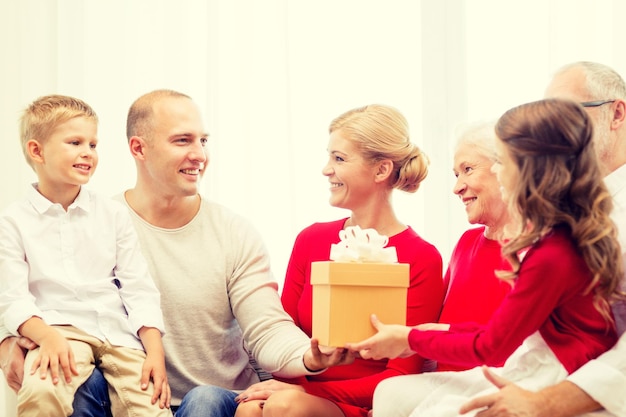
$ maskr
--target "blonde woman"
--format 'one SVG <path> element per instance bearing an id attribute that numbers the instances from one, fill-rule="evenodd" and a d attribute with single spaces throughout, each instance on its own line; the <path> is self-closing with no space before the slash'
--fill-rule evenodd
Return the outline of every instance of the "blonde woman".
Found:
<path id="1" fill-rule="evenodd" d="M 322 172 L 328 179 L 330 186 L 330 205 L 352 211 L 350 217 L 324 223 L 316 223 L 304 229 L 297 237 L 288 266 L 282 298 L 283 306 L 297 324 L 310 336 L 312 327 L 312 287 L 310 283 L 311 261 L 328 261 L 331 244 L 339 242 L 339 232 L 349 226 L 372 228 L 389 237 L 388 245 L 396 248 L 399 262 L 410 264 L 410 284 L 407 296 L 407 324 L 414 325 L 435 320 L 440 310 L 443 292 L 441 256 L 435 247 L 423 239 L 410 227 L 397 218 L 392 203 L 393 189 L 415 192 L 426 176 L 428 161 L 420 149 L 410 141 L 407 121 L 397 109 L 382 105 L 370 105 L 345 112 L 332 122 L 329 129 L 328 161 Z M 238 397 L 240 401 L 236 416 L 327 417 L 365 417 L 371 408 L 374 389 L 379 382 L 389 377 L 420 372 L 424 360 L 415 354 L 412 358 L 370 361 L 357 358 L 353 364 L 329 369 L 321 375 L 311 375 L 289 384 L 273 380 L 254 385 Z"/>

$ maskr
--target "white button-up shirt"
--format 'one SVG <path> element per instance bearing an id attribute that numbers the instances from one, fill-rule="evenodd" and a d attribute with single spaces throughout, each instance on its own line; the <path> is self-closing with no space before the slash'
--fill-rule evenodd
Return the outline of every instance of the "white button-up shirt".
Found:
<path id="1" fill-rule="evenodd" d="M 112 199 L 101 197 L 83 187 L 74 202 L 65 211 L 60 204 L 53 204 L 38 192 L 34 183 L 26 199 L 9 206 L 0 217 L 0 312 L 7 330 L 16 336 L 20 325 L 33 316 L 41 317 L 48 325 L 71 324 L 91 335 L 115 345 L 143 349 L 136 332 L 143 326 L 156 327 L 163 333 L 163 322 L 158 291 L 148 271 L 147 264 L 141 253 L 135 231 L 126 207 Z"/>

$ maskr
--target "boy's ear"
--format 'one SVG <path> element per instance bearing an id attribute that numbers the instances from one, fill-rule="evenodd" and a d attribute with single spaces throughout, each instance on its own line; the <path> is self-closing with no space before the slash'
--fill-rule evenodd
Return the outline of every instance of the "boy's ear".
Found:
<path id="1" fill-rule="evenodd" d="M 29 157 L 33 162 L 37 162 L 42 163 L 44 162 L 43 151 L 43 147 L 36 139 L 32 139 L 27 141 L 26 146 L 26 150 Z"/>
<path id="2" fill-rule="evenodd" d="M 129 143 L 129 148 L 132 156 L 137 159 L 143 159 L 144 155 L 144 149 L 146 146 L 144 139 L 138 136 L 132 136 L 129 140 L 128 145 Z"/>
<path id="3" fill-rule="evenodd" d="M 386 159 L 388 160 L 383 160 L 378 163 L 377 170 L 375 174 L 375 182 L 383 182 L 387 180 L 391 174 L 393 170 L 393 161 Z"/>

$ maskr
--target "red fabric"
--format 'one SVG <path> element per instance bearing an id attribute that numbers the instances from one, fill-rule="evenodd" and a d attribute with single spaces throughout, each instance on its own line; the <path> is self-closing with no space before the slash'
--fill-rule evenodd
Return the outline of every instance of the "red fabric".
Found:
<path id="1" fill-rule="evenodd" d="M 609 326 L 593 305 L 593 293 L 583 294 L 592 276 L 582 257 L 577 252 L 568 233 L 561 229 L 557 229 L 530 248 L 523 261 L 515 285 L 498 308 L 486 326 L 480 326 L 469 323 L 453 325 L 448 332 L 424 331 L 412 330 L 408 336 L 411 349 L 423 356 L 468 367 L 484 364 L 497 365 L 505 361 L 528 336 L 538 330 L 543 338 L 567 371 L 571 373 L 615 344 L 617 337 L 613 326 Z"/>
<path id="2" fill-rule="evenodd" d="M 411 358 L 377 361 L 357 359 L 353 364 L 331 368 L 319 375 L 307 376 L 306 381 L 300 380 L 296 381 L 304 386 L 307 392 L 334 401 L 348 417 L 366 415 L 362 413 L 370 408 L 375 387 L 383 379 L 398 375 L 419 373 L 424 360 L 416 354 Z M 399 263 L 410 263 L 410 284 L 407 295 L 407 325 L 414 325 L 425 322 L 434 322 L 440 312 L 443 295 L 442 264 L 441 256 L 435 247 L 422 239 L 413 229 L 409 228 L 397 235 L 390 237 L 388 246 L 396 247 Z M 343 229 L 346 218 L 335 222 L 313 224 L 302 231 L 296 239 L 287 270 L 282 296 L 283 307 L 310 337 L 312 328 L 312 287 L 310 283 L 311 261 L 329 261 L 331 243 L 339 243 L 339 231 Z"/>
<path id="3" fill-rule="evenodd" d="M 511 288 L 511 284 L 496 277 L 495 270 L 510 269 L 510 264 L 501 256 L 501 246 L 498 241 L 487 239 L 484 235 L 485 227 L 479 227 L 468 230 L 462 235 L 453 251 L 444 280 L 444 286 L 447 292 L 439 321 L 443 323 L 454 324 L 469 322 L 485 325 L 489 320 Z M 441 362 L 437 364 L 437 371 L 465 370 L 469 367 Z"/>

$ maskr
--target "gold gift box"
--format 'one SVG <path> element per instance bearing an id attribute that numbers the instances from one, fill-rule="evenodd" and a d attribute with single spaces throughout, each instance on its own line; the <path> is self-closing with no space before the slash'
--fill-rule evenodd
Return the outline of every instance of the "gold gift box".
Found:
<path id="1" fill-rule="evenodd" d="M 313 262 L 311 266 L 311 283 L 313 287 L 313 299 L 312 336 L 318 339 L 320 344 L 328 346 L 342 347 L 348 342 L 358 342 L 373 335 L 377 332 L 370 322 L 370 315 L 375 313 L 384 324 L 406 324 L 407 289 L 409 285 L 409 264 L 369 263 L 360 263 L 324 261 L 325 262 Z"/>

